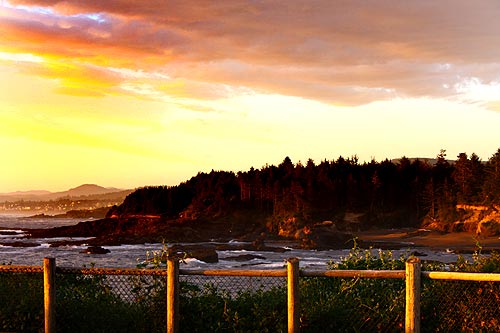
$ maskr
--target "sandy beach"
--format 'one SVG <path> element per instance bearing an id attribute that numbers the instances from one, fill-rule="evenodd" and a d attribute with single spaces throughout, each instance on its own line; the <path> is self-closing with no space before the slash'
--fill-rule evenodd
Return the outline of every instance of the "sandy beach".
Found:
<path id="1" fill-rule="evenodd" d="M 437 231 L 422 229 L 380 229 L 358 232 L 354 234 L 363 244 L 378 245 L 383 248 L 390 248 L 411 247 L 413 248 L 424 247 L 435 250 L 449 250 L 458 253 L 470 253 L 479 249 L 477 244 L 480 244 L 482 252 L 496 251 L 500 251 L 500 239 L 498 236 L 494 237 L 477 237 L 474 233 L 463 232 L 445 233 Z"/>

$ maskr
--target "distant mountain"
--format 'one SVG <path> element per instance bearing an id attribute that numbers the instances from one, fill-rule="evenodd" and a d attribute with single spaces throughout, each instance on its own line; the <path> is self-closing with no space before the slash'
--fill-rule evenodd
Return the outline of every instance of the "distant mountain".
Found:
<path id="1" fill-rule="evenodd" d="M 76 197 L 81 196 L 98 195 L 105 194 L 122 191 L 122 189 L 112 188 L 107 188 L 94 184 L 84 184 L 77 187 L 69 189 L 68 191 L 58 192 L 50 194 L 51 196 L 58 197 Z"/>
<path id="2" fill-rule="evenodd" d="M 44 190 L 32 190 L 28 191 L 18 191 L 5 193 L 1 193 L 0 195 L 4 196 L 35 196 L 51 194 L 52 192 Z"/>
<path id="3" fill-rule="evenodd" d="M 100 197 L 104 197 L 108 198 L 114 194 L 121 195 L 125 192 L 131 193 L 131 190 L 127 190 L 110 187 L 110 188 L 103 187 L 95 184 L 85 184 L 72 188 L 66 191 L 56 192 L 52 192 L 44 190 L 20 191 L 4 193 L 0 193 L 0 202 L 11 201 L 9 202 L 25 200 L 26 201 L 44 201 L 55 200 L 63 198 L 91 197 L 96 199 Z"/>
<path id="4" fill-rule="evenodd" d="M 22 200 L 29 201 L 35 201 L 39 200 L 39 198 L 52 194 L 50 191 L 40 190 L 33 190 L 31 191 L 20 191 L 4 193 L 0 193 L 0 202 L 11 201 L 18 201 Z"/>

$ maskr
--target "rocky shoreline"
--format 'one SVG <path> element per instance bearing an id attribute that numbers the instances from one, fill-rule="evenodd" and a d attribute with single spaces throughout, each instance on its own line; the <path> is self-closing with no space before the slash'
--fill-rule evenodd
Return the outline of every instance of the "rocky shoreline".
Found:
<path id="1" fill-rule="evenodd" d="M 245 222 L 230 223 L 225 219 L 187 221 L 178 219 L 166 219 L 156 216 L 141 216 L 136 215 L 125 217 L 108 217 L 103 219 L 81 222 L 75 225 L 57 227 L 46 229 L 22 229 L 22 234 L 13 242 L 4 242 L 0 241 L 0 245 L 19 247 L 31 247 L 40 246 L 39 239 L 43 239 L 50 247 L 73 246 L 87 246 L 81 253 L 106 254 L 105 247 L 129 244 L 163 243 L 176 244 L 169 249 L 169 254 L 180 258 L 186 256 L 209 262 L 217 262 L 217 251 L 236 250 L 267 252 L 283 252 L 288 251 L 282 246 L 269 245 L 275 242 L 286 243 L 295 248 L 323 250 L 345 248 L 349 246 L 348 242 L 353 236 L 348 233 L 340 232 L 330 224 L 320 224 L 316 227 L 308 228 L 305 233 L 301 231 L 296 233 L 299 237 L 283 237 L 269 233 L 262 224 Z M 246 256 L 242 255 L 231 259 L 236 261 L 245 260 Z M 179 245 L 186 242 L 193 245 Z"/>
<path id="2" fill-rule="evenodd" d="M 75 225 L 58 227 L 47 229 L 23 229 L 26 239 L 71 237 L 88 238 L 84 240 L 70 240 L 50 242 L 51 246 L 74 245 L 88 244 L 94 246 L 167 242 L 171 243 L 195 242 L 227 242 L 235 240 L 251 243 L 253 247 L 261 251 L 266 251 L 265 240 L 297 241 L 299 247 L 307 249 L 324 249 L 345 248 L 347 240 L 354 238 L 352 234 L 337 230 L 334 225 L 322 223 L 295 231 L 292 235 L 280 236 L 269 232 L 261 223 L 245 221 L 234 223 L 229 222 L 225 219 L 219 220 L 196 220 L 166 219 L 155 216 L 141 216 L 135 215 L 127 217 L 110 217 L 98 220 L 82 222 Z"/>
<path id="3" fill-rule="evenodd" d="M 50 247 L 67 246 L 88 246 L 82 253 L 101 254 L 110 253 L 103 247 L 113 245 L 157 243 L 175 244 L 169 250 L 169 254 L 181 258 L 188 256 L 207 262 L 217 262 L 217 251 L 234 250 L 281 252 L 287 251 L 283 246 L 273 246 L 277 242 L 286 243 L 295 248 L 317 250 L 346 249 L 353 247 L 355 238 L 358 246 L 362 248 L 377 248 L 388 250 L 409 249 L 427 248 L 458 253 L 471 253 L 478 250 L 479 243 L 483 253 L 500 250 L 500 239 L 496 237 L 480 237 L 468 232 L 446 232 L 412 228 L 392 229 L 379 229 L 349 233 L 339 231 L 332 223 L 319 223 L 304 230 L 295 231 L 296 237 L 281 237 L 270 233 L 259 224 L 234 224 L 228 229 L 226 221 L 191 221 L 167 220 L 151 216 L 134 216 L 125 218 L 107 218 L 79 223 L 75 225 L 43 229 L 23 229 L 22 233 L 0 230 L 0 235 L 21 235 L 14 241 L 0 241 L 0 245 L 19 247 L 34 247 L 42 245 L 36 240 L 41 238 L 46 239 Z M 231 259 L 237 261 L 250 260 L 243 254 Z M 178 243 L 190 243 L 190 245 L 182 245 Z"/>

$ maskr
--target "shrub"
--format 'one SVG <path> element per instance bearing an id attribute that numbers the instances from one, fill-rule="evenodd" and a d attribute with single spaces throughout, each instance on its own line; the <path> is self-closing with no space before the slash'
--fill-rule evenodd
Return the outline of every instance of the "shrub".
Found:
<path id="1" fill-rule="evenodd" d="M 56 315 L 57 331 L 62 332 L 155 332 L 156 323 L 158 319 L 148 308 L 144 300 L 136 297 L 132 300 L 128 300 L 118 293 L 113 291 L 113 283 L 104 275 L 81 275 L 65 274 L 57 276 L 56 303 Z M 121 283 L 132 284 L 133 280 L 127 281 Z"/>
<path id="2" fill-rule="evenodd" d="M 38 273 L 0 273 L 0 331 L 13 331 L 32 332 L 43 331 L 44 326 L 43 289 L 43 275 Z"/>
<path id="3" fill-rule="evenodd" d="M 228 292 L 211 284 L 207 284 L 201 288 L 191 284 L 183 283 L 181 287 L 180 311 L 181 317 L 181 330 L 188 332 L 287 332 L 286 288 L 272 288 L 268 290 L 258 290 L 254 292 L 244 291 L 232 295 Z"/>

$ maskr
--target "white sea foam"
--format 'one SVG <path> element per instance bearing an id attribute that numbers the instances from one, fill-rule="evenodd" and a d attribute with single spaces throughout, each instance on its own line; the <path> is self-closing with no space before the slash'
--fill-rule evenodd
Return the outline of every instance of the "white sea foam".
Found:
<path id="1" fill-rule="evenodd" d="M 186 266 L 201 265 L 206 265 L 207 263 L 203 261 L 193 258 L 187 258 L 183 260 L 182 259 L 182 264 Z"/>
<path id="2" fill-rule="evenodd" d="M 4 228 L 0 229 L 0 233 L 3 232 L 15 233 L 20 234 L 24 233 L 24 231 L 20 229 L 9 229 L 7 228 L 3 229 Z"/>
<path id="3" fill-rule="evenodd" d="M 249 242 L 245 242 L 236 240 L 230 240 L 228 243 L 232 245 L 236 245 L 249 244 Z"/>
<path id="4" fill-rule="evenodd" d="M 243 254 L 241 253 L 249 254 L 254 252 L 256 251 L 251 251 L 243 249 L 239 250 L 230 250 L 218 251 L 218 253 L 223 254 L 228 254 L 232 255 L 237 254 Z"/>
<path id="5" fill-rule="evenodd" d="M 280 269 L 285 268 L 286 264 L 284 261 L 279 261 L 281 262 L 265 262 L 261 264 L 260 264 L 258 268 L 260 268 L 265 269 L 263 268 L 270 269 Z"/>

